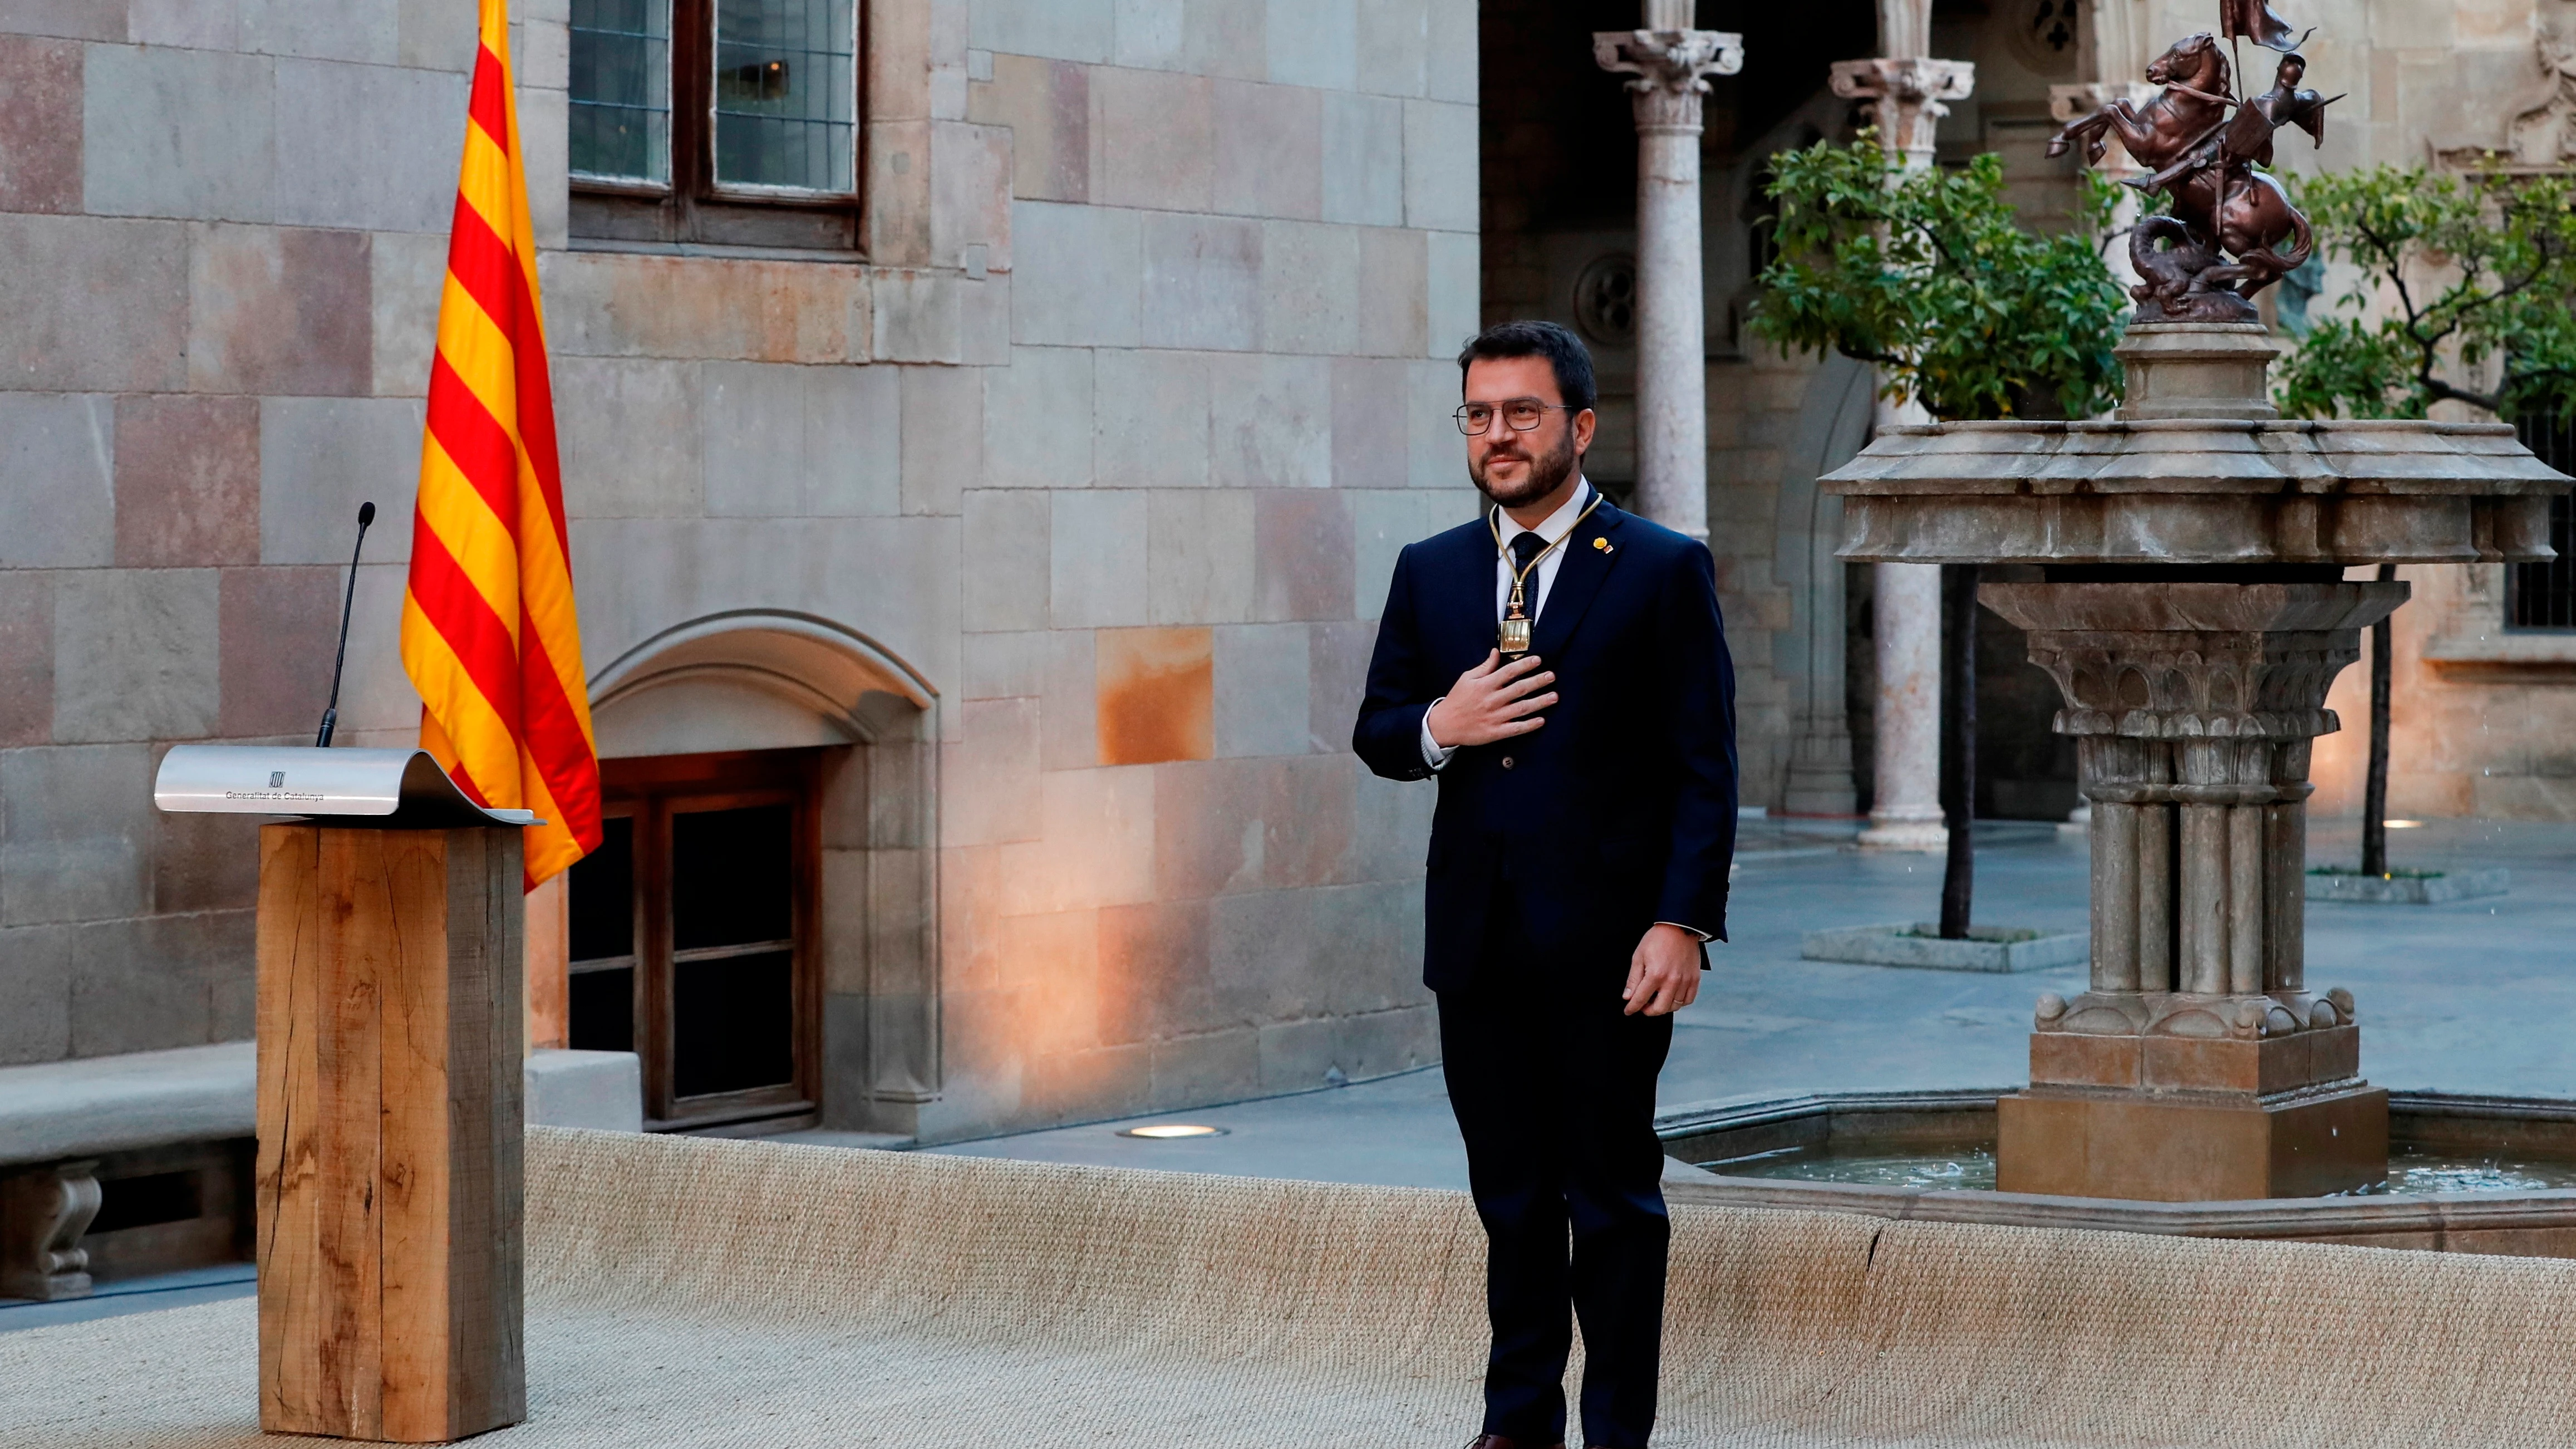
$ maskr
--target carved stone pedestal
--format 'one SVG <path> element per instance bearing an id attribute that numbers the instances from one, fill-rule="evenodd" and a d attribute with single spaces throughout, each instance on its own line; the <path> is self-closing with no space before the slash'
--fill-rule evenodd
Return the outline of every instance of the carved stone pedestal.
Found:
<path id="1" fill-rule="evenodd" d="M 0 1175 L 0 1297 L 53 1301 L 89 1296 L 92 1286 L 87 1254 L 78 1243 L 102 1204 L 95 1160 L 60 1162 Z"/>
<path id="2" fill-rule="evenodd" d="M 2056 727 L 2077 740 L 2082 791 L 2092 806 L 2092 961 L 2090 989 L 2073 1000 L 2042 998 L 2032 1039 L 2031 1091 L 2000 1102 L 1999 1185 L 2005 1191 L 2174 1200 L 2310 1195 L 2364 1185 L 2385 1175 L 2386 1095 L 2359 1079 L 2359 1034 L 2349 993 L 2310 994 L 2303 966 L 2305 806 L 2311 739 L 2339 726 L 2322 701 L 2336 673 L 2359 656 L 2359 631 L 2404 602 L 2406 584 L 2137 581 L 1987 585 L 1980 600 L 2029 633 L 2032 658 L 2058 682 L 2067 702 Z"/>

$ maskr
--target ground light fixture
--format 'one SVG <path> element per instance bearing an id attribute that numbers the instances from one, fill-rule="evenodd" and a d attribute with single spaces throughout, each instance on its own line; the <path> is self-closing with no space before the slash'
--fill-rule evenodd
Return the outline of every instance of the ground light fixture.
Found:
<path id="1" fill-rule="evenodd" d="M 1210 1125 L 1173 1123 L 1148 1125 L 1119 1130 L 1118 1135 L 1153 1140 L 1175 1140 L 1227 1135 L 1228 1129 Z"/>
<path id="2" fill-rule="evenodd" d="M 2384 822 L 2385 827 L 2391 829 L 2409 829 L 2422 827 L 2424 822 L 2419 820 L 2405 819 L 2389 819 Z"/>

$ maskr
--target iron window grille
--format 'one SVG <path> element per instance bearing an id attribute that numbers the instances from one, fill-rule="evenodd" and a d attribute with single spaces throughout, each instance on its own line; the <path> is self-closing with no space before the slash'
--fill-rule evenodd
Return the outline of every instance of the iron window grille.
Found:
<path id="1" fill-rule="evenodd" d="M 577 238 L 648 245 L 708 244 L 856 251 L 859 191 L 860 0 L 571 0 L 570 136 L 571 230 Z"/>

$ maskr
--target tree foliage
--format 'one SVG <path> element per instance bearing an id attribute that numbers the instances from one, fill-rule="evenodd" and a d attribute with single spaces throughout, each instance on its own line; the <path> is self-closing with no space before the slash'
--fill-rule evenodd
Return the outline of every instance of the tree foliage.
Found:
<path id="1" fill-rule="evenodd" d="M 2361 274 L 2277 371 L 2274 400 L 2287 416 L 2302 417 L 2422 418 L 2433 401 L 2456 400 L 2507 417 L 2576 404 L 2576 189 L 2566 177 L 2479 172 L 2458 176 L 2385 166 L 2304 179 L 2295 196 L 2315 224 L 2322 248 L 2359 268 Z M 2387 305 L 2374 319 L 2369 309 L 2383 299 Z M 2483 391 L 2472 379 L 2499 379 Z"/>
<path id="2" fill-rule="evenodd" d="M 1937 419 L 2096 415 L 2118 401 L 2123 375 L 2113 356 L 2127 301 L 2090 239 L 2107 225 L 2116 192 L 2086 171 L 2075 232 L 2041 237 L 2021 228 L 2005 195 L 2000 157 L 1981 154 L 1965 168 L 1904 173 L 1866 130 L 1853 145 L 1824 142 L 1772 158 L 1766 188 L 1778 206 L 1771 261 L 1763 270 L 1750 325 L 1755 334 L 1796 352 L 1834 351 L 1881 367 L 1890 396 L 1915 396 Z"/>

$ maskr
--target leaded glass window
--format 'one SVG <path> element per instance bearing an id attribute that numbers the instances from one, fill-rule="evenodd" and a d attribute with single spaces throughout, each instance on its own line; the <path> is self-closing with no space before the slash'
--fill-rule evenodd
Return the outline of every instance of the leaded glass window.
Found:
<path id="1" fill-rule="evenodd" d="M 571 0 L 569 168 L 575 176 L 591 180 L 668 184 L 671 170 L 671 0 Z"/>
<path id="2" fill-rule="evenodd" d="M 720 187 L 777 188 L 837 194 L 854 190 L 855 97 L 855 6 L 848 0 L 715 0 L 714 140 L 715 180 Z"/>

